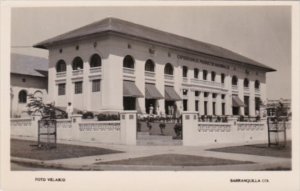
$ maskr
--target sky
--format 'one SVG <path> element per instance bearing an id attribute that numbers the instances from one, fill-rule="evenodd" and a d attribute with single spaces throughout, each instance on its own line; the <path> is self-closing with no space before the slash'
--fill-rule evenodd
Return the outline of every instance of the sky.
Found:
<path id="1" fill-rule="evenodd" d="M 108 17 L 114 17 L 122 19 L 186 37 L 200 41 L 211 43 L 233 51 L 271 67 L 277 70 L 276 72 L 267 73 L 267 99 L 291 98 L 291 10 L 289 6 L 198 6 L 173 6 L 165 7 L 161 6 L 143 7 L 112 7 L 108 6 L 106 7 L 59 7 L 51 8 L 47 7 L 27 8 L 13 8 L 11 18 L 11 52 L 43 57 L 48 58 L 48 51 L 40 49 L 32 48 L 32 45 L 42 41 L 77 28 Z"/>

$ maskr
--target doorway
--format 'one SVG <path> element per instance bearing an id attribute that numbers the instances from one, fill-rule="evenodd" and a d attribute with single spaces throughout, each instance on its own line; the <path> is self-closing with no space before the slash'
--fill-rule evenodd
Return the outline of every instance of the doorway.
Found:
<path id="1" fill-rule="evenodd" d="M 124 110 L 135 110 L 136 108 L 136 98 L 134 97 L 123 97 L 123 106 Z"/>

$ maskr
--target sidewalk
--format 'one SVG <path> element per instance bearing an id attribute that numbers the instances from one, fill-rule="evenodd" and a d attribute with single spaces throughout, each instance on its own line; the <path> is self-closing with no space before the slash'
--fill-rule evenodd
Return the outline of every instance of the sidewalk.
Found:
<path id="1" fill-rule="evenodd" d="M 214 145 L 197 147 L 187 146 L 139 146 L 117 145 L 94 143 L 67 141 L 59 141 L 59 143 L 98 147 L 108 149 L 123 151 L 123 153 L 110 154 L 91 156 L 77 158 L 73 158 L 53 160 L 44 160 L 46 161 L 12 157 L 11 162 L 16 162 L 46 167 L 52 167 L 67 170 L 121 170 L 165 170 L 184 170 L 222 171 L 234 170 L 235 171 L 249 171 L 254 170 L 277 169 L 286 169 L 291 168 L 291 158 L 284 158 L 242 154 L 230 153 L 211 151 L 207 151 L 207 149 L 230 146 L 234 145 Z M 129 165 L 121 165 L 99 164 L 99 162 L 104 162 L 121 160 L 158 155 L 162 154 L 169 154 L 188 155 L 206 157 L 239 161 L 248 161 L 253 163 L 247 164 L 222 165 L 204 166 L 169 166 Z"/>

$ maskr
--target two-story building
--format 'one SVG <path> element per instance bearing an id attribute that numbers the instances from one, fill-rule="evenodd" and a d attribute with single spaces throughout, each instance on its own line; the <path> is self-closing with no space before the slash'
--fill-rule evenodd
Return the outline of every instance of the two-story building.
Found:
<path id="1" fill-rule="evenodd" d="M 274 69 L 221 47 L 180 36 L 122 20 L 114 18 L 107 18 L 102 20 L 49 39 L 34 45 L 35 48 L 49 49 L 49 79 L 48 83 L 49 97 L 59 106 L 65 107 L 69 101 L 78 109 L 98 112 L 107 111 L 136 110 L 141 113 L 158 113 L 174 115 L 184 110 L 196 111 L 201 115 L 243 115 L 256 116 L 260 103 L 266 100 L 266 73 L 274 71 Z"/>

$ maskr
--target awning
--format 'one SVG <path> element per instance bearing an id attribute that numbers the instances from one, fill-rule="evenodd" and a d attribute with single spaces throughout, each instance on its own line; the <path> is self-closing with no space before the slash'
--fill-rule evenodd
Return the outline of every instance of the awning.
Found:
<path id="1" fill-rule="evenodd" d="M 155 86 L 154 84 L 147 84 L 146 82 L 145 87 L 145 95 L 146 99 L 160 99 L 164 98 Z"/>
<path id="2" fill-rule="evenodd" d="M 181 98 L 176 92 L 173 87 L 169 86 L 165 86 L 165 100 L 170 101 L 177 101 L 181 100 Z"/>
<path id="3" fill-rule="evenodd" d="M 135 82 L 131 81 L 123 81 L 123 96 L 126 97 L 144 97 L 142 93 L 140 91 L 135 84 Z"/>
<path id="4" fill-rule="evenodd" d="M 245 107 L 245 105 L 241 99 L 236 95 L 232 95 L 232 106 L 235 107 Z"/>

